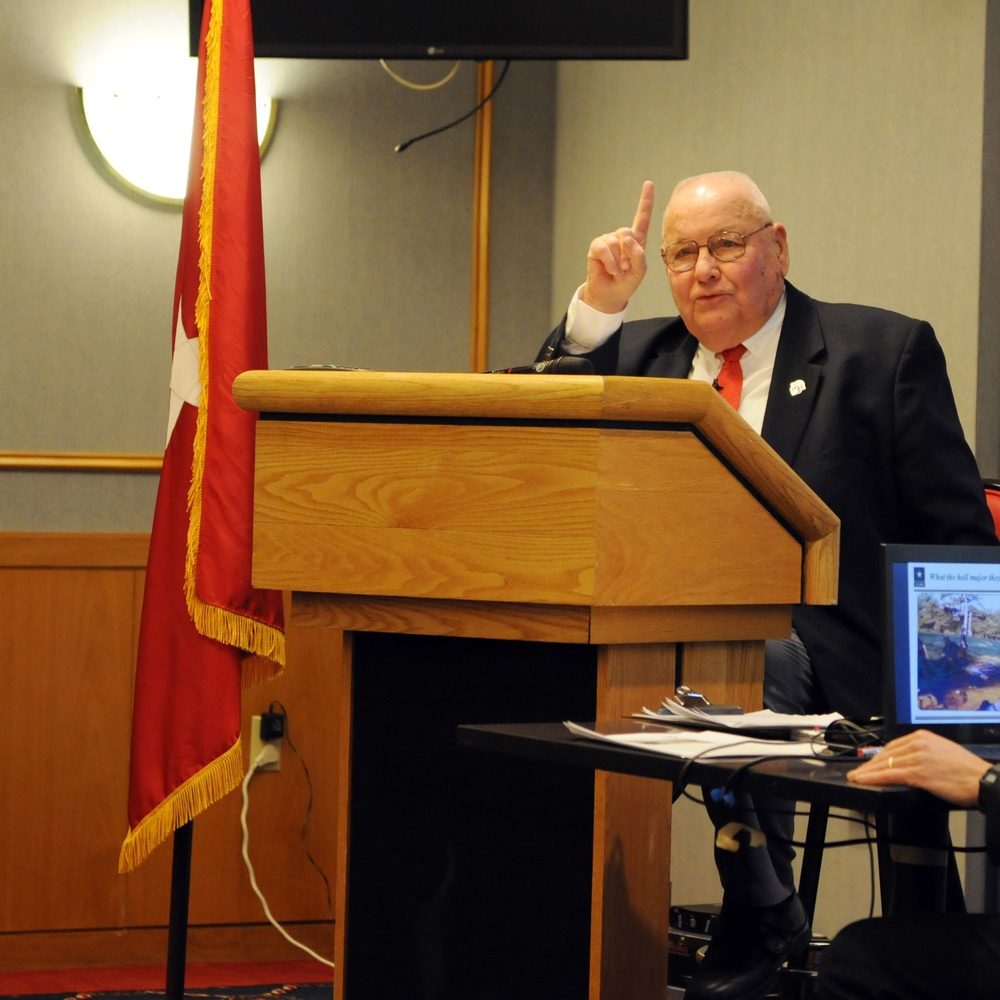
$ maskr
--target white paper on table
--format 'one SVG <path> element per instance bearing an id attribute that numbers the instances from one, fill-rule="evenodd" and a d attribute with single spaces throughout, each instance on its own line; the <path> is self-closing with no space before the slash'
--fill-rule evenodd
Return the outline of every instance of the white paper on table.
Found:
<path id="1" fill-rule="evenodd" d="M 664 728 L 646 729 L 621 733 L 601 733 L 570 721 L 564 721 L 569 731 L 579 736 L 683 758 L 740 757 L 774 756 L 815 757 L 815 751 L 808 741 L 796 740 L 792 741 L 760 739 L 734 732 L 674 730 Z"/>
<path id="2" fill-rule="evenodd" d="M 662 723 L 682 725 L 699 725 L 728 730 L 765 729 L 773 730 L 778 729 L 824 729 L 832 722 L 844 718 L 838 713 L 804 715 L 777 713 L 767 709 L 741 714 L 715 714 L 699 709 L 686 707 L 671 699 L 665 699 L 663 704 L 672 714 L 666 715 L 645 707 L 634 717 L 654 719 Z"/>

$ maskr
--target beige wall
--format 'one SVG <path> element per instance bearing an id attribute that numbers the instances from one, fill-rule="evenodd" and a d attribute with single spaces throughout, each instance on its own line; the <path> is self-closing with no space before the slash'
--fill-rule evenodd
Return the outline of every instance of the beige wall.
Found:
<path id="1" fill-rule="evenodd" d="M 187 52 L 187 0 L 4 0 L 0 5 L 0 171 L 3 195 L 0 235 L 0 329 L 5 355 L 0 370 L 0 451 L 64 451 L 150 453 L 161 451 L 166 427 L 173 287 L 180 229 L 180 213 L 138 203 L 114 188 L 93 167 L 77 135 L 71 100 L 73 87 L 108 77 L 117 60 L 152 61 L 166 49 Z M 449 85 L 426 93 L 399 86 L 373 61 L 258 61 L 258 85 L 279 99 L 278 126 L 262 170 L 271 367 L 322 361 L 391 370 L 469 371 L 470 361 L 471 273 L 474 121 L 394 154 L 396 143 L 454 120 L 475 105 L 476 67 L 465 62 Z M 551 64 L 515 63 L 495 98 L 490 368 L 530 361 L 548 326 L 555 67 Z M 0 531 L 147 531 L 150 527 L 156 475 L 0 472 Z M 393 67 L 418 82 L 440 79 L 451 66 L 402 63 Z"/>
<path id="2" fill-rule="evenodd" d="M 657 220 L 676 179 L 705 170 L 736 167 L 754 175 L 769 199 L 775 216 L 789 228 L 792 283 L 819 298 L 875 304 L 931 320 L 944 344 L 966 433 L 974 434 L 985 19 L 986 0 L 823 0 L 691 0 L 690 60 L 676 63 L 564 64 L 560 65 L 552 318 L 557 319 L 580 279 L 587 246 L 592 236 L 631 222 L 642 180 L 653 179 L 658 185 Z M 658 261 L 634 301 L 634 316 L 659 315 L 673 311 Z"/>
<path id="3" fill-rule="evenodd" d="M 641 180 L 657 180 L 661 207 L 674 180 L 690 172 L 721 166 L 739 166 L 756 176 L 791 233 L 792 280 L 816 296 L 880 304 L 932 320 L 945 346 L 966 431 L 974 433 L 985 0 L 825 0 L 694 0 L 691 5 L 691 59 L 673 63 L 516 63 L 495 101 L 491 367 L 524 362 L 574 290 L 590 236 L 630 220 Z M 125 51 L 141 59 L 152 45 L 186 45 L 186 0 L 5 0 L 0 6 L 0 115 L 6 140 L 0 147 L 4 197 L 0 238 L 0 325 L 6 356 L 0 371 L 0 450 L 154 452 L 163 447 L 170 313 L 180 216 L 127 199 L 96 173 L 77 138 L 70 90 Z M 275 143 L 262 165 L 272 367 L 320 360 L 406 370 L 468 370 L 473 129 L 469 123 L 396 156 L 394 143 L 463 114 L 474 97 L 474 67 L 465 64 L 449 86 L 425 94 L 398 87 L 374 62 L 278 61 L 259 63 L 260 82 L 281 100 Z M 0 473 L 0 528 L 8 530 L 148 530 L 156 481 L 153 475 Z M 635 316 L 669 311 L 666 284 L 656 267 L 634 303 Z M 443 71 L 437 63 L 400 67 L 422 80 Z"/>

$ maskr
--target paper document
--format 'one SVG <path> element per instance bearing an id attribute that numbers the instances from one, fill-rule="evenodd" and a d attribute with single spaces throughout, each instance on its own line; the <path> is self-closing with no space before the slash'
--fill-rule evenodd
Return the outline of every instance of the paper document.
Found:
<path id="1" fill-rule="evenodd" d="M 695 731 L 666 728 L 662 725 L 637 726 L 633 731 L 614 732 L 612 726 L 602 726 L 603 732 L 569 721 L 563 723 L 575 735 L 683 758 L 717 758 L 777 756 L 811 757 L 816 753 L 810 742 L 798 740 L 792 741 L 760 739 L 736 732 L 710 731 Z"/>
<path id="2" fill-rule="evenodd" d="M 701 709 L 686 707 L 671 699 L 665 699 L 663 704 L 670 714 L 654 711 L 645 707 L 633 717 L 656 719 L 664 723 L 689 726 L 693 725 L 710 727 L 725 730 L 824 730 L 831 722 L 844 718 L 838 713 L 807 715 L 777 713 L 767 709 L 743 714 L 715 714 Z"/>

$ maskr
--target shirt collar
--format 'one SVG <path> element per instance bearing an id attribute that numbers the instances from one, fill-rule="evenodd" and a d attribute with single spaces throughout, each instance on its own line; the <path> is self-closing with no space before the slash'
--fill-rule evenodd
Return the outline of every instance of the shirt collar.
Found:
<path id="1" fill-rule="evenodd" d="M 759 330 L 743 342 L 749 354 L 755 358 L 772 351 L 783 322 L 786 308 L 786 294 L 784 291 L 773 313 Z"/>
<path id="2" fill-rule="evenodd" d="M 755 361 L 759 361 L 773 356 L 776 350 L 777 341 L 785 315 L 787 294 L 783 292 L 778 304 L 772 314 L 765 322 L 761 328 L 743 342 L 751 359 Z M 710 365 L 717 365 L 721 356 L 699 344 L 697 353 L 701 355 Z"/>

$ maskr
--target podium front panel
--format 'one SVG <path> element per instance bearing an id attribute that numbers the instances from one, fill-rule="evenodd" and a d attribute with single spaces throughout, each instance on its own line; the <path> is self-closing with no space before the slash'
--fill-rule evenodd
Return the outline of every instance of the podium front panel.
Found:
<path id="1" fill-rule="evenodd" d="M 377 421 L 286 419 L 260 421 L 257 438 L 254 532 L 254 583 L 269 588 L 380 597 L 615 608 L 765 605 L 791 605 L 802 599 L 802 544 L 702 439 L 684 428 L 625 428 L 569 421 Z"/>

